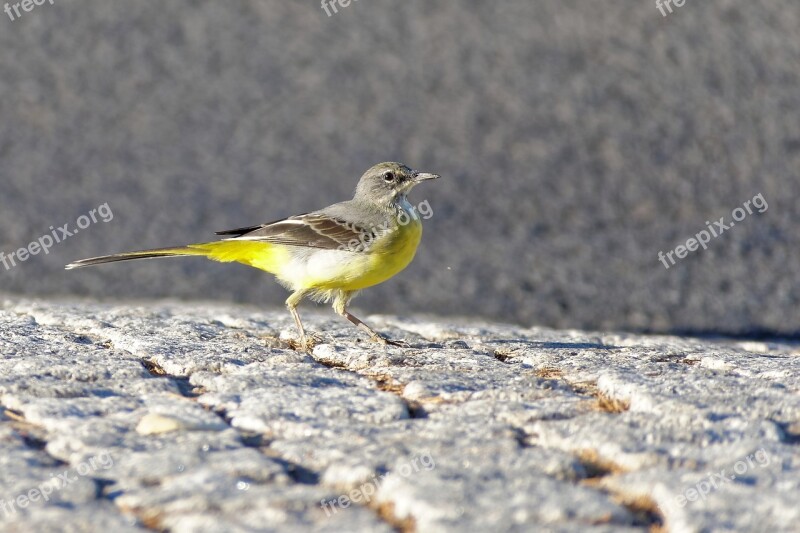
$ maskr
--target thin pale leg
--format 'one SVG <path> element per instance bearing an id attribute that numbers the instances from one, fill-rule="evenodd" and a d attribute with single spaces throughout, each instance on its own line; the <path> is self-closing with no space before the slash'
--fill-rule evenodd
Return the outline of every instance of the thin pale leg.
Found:
<path id="1" fill-rule="evenodd" d="M 384 337 L 374 330 L 361 320 L 347 311 L 346 307 L 352 297 L 352 293 L 344 292 L 339 292 L 335 298 L 333 304 L 334 311 L 345 318 L 360 329 L 368 334 L 371 340 L 385 345 L 402 346 L 408 346 L 404 343 L 390 340 Z"/>
<path id="2" fill-rule="evenodd" d="M 292 293 L 286 301 L 286 305 L 295 322 L 298 331 L 300 336 L 300 341 L 301 345 L 304 350 L 309 348 L 308 340 L 305 331 L 298 313 L 296 309 L 297 306 L 306 294 L 306 291 L 300 290 Z"/>

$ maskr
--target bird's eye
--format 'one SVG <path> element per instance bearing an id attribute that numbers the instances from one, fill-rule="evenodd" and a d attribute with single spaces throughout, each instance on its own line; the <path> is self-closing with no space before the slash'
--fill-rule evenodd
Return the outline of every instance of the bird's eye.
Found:
<path id="1" fill-rule="evenodd" d="M 390 172 L 386 172 L 383 176 L 384 181 L 388 183 L 390 183 L 395 180 L 394 179 L 395 177 L 393 172 L 389 171 Z"/>

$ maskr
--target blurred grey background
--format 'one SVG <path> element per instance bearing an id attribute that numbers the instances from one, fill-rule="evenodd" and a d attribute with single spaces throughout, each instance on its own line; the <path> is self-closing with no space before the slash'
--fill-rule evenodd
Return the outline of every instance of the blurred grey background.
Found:
<path id="1" fill-rule="evenodd" d="M 750 335 L 795 335 L 800 329 L 798 173 L 800 169 L 800 6 L 796 0 L 691 1 L 664 18 L 652 0 L 611 2 L 506 0 L 502 2 L 358 0 L 328 17 L 319 2 L 56 0 L 13 20 L 0 12 L 0 251 L 7 254 L 106 202 L 113 211 L 113 221 L 94 224 L 51 249 L 0 273 L 1 293 L 47 296 L 82 295 L 107 299 L 172 297 L 228 300 L 281 307 L 287 294 L 266 275 L 248 267 L 188 259 L 137 262 L 66 272 L 62 265 L 78 258 L 126 250 L 212 240 L 214 231 L 273 220 L 349 198 L 361 172 L 378 161 L 399 160 L 415 168 L 440 173 L 445 179 L 416 188 L 412 201 L 428 200 L 434 211 L 415 262 L 397 278 L 363 293 L 354 305 L 369 312 L 429 312 L 553 326 Z M 753 214 L 668 270 L 658 260 L 658 251 L 669 251 L 760 192 L 769 205 L 765 213 Z"/>

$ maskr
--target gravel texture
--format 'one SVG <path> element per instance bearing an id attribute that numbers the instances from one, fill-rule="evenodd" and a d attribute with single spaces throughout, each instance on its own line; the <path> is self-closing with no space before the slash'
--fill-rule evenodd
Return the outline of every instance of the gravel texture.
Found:
<path id="1" fill-rule="evenodd" d="M 411 345 L 403 348 L 373 345 L 337 316 L 304 311 L 307 327 L 321 336 L 310 354 L 290 349 L 294 334 L 288 314 L 220 304 L 140 303 L 109 305 L 83 302 L 6 299 L 0 307 L 0 531 L 403 531 L 797 531 L 800 481 L 800 345 L 788 343 L 735 341 L 532 328 L 486 323 L 372 315 L 368 321 L 384 332 Z"/>

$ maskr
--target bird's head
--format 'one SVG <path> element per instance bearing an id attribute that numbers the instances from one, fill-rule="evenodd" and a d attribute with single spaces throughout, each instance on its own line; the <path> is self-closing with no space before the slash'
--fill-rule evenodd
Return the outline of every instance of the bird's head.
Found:
<path id="1" fill-rule="evenodd" d="M 405 195 L 416 185 L 423 181 L 439 178 L 440 176 L 436 174 L 418 172 L 400 163 L 394 162 L 384 162 L 376 165 L 367 170 L 361 178 L 356 189 L 355 199 L 367 201 L 374 204 L 392 204 Z"/>

